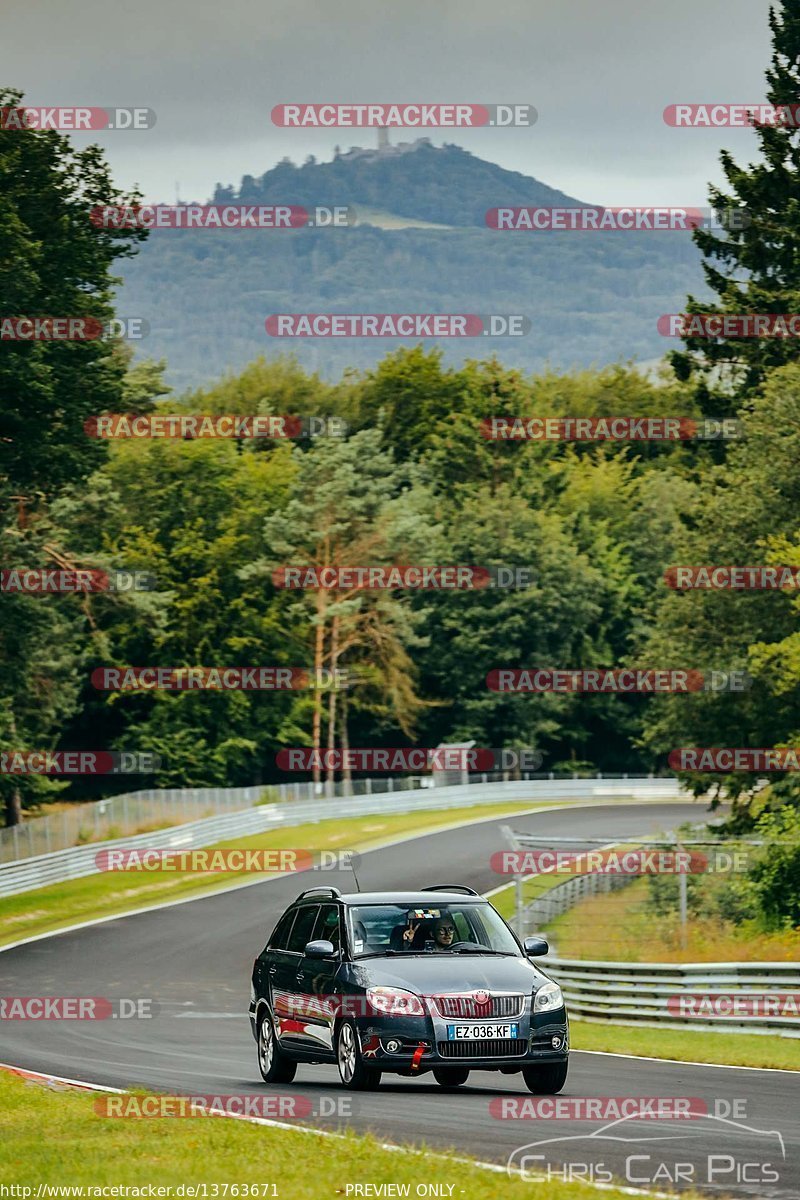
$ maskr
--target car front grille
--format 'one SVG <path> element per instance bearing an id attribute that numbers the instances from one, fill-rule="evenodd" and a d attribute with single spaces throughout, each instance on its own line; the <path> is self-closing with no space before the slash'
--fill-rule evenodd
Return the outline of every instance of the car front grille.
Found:
<path id="1" fill-rule="evenodd" d="M 517 1016 L 521 1014 L 524 999 L 523 995 L 492 995 L 484 1002 L 477 1001 L 473 993 L 434 996 L 434 1000 L 439 1014 L 446 1018 L 475 1019 L 484 1019 L 492 1017 L 506 1017 Z"/>
<path id="2" fill-rule="evenodd" d="M 516 1057 L 525 1055 L 528 1043 L 525 1039 L 484 1039 L 480 1040 L 438 1041 L 437 1046 L 439 1054 L 442 1058 L 459 1059 L 497 1057 Z"/>

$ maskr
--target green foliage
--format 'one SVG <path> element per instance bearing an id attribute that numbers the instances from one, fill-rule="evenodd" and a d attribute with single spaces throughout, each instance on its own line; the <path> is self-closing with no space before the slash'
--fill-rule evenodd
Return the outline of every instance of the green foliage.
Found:
<path id="1" fill-rule="evenodd" d="M 711 206 L 724 214 L 742 213 L 746 219 L 741 226 L 735 218 L 722 237 L 708 230 L 697 229 L 693 238 L 706 258 L 703 268 L 707 285 L 719 298 L 714 304 L 691 297 L 685 311 L 693 313 L 720 313 L 791 314 L 800 312 L 800 199 L 797 182 L 800 165 L 800 131 L 793 121 L 785 126 L 755 125 L 760 160 L 745 167 L 737 165 L 729 152 L 723 151 L 720 158 L 728 189 L 710 188 Z M 686 352 L 673 354 L 673 362 L 680 379 L 693 379 L 702 410 L 714 416 L 730 415 L 757 390 L 769 371 L 799 358 L 800 342 L 794 337 L 728 338 L 686 338 Z M 770 8 L 769 23 L 773 39 L 772 63 L 766 73 L 765 99 L 775 105 L 796 105 L 800 98 L 800 27 L 795 0 L 787 0 Z"/>
<path id="2" fill-rule="evenodd" d="M 57 132 L 0 131 L 0 318 L 7 317 L 89 317 L 104 323 L 112 317 L 113 262 L 133 252 L 131 244 L 144 236 L 140 231 L 116 233 L 95 228 L 88 217 L 91 206 L 125 202 L 114 188 L 100 150 L 91 146 L 77 153 Z M 60 524 L 47 512 L 46 503 L 83 480 L 104 460 L 104 446 L 86 436 L 83 423 L 91 416 L 120 406 L 128 355 L 119 345 L 102 338 L 88 341 L 3 340 L 0 356 L 0 560 L 4 568 L 52 566 L 48 546 L 61 540 Z M 80 668 L 87 658 L 87 613 L 78 599 L 12 594 L 2 596 L 3 617 L 0 629 L 0 745 L 17 749 L 46 749 L 79 705 Z M 0 789 L 10 822 L 18 819 L 20 806 L 57 793 L 62 786 L 41 778 L 1 776 Z M 19 104 L 18 92 L 0 89 L 0 108 Z"/>
<path id="3" fill-rule="evenodd" d="M 748 877 L 753 883 L 760 911 L 764 914 L 768 928 L 795 928 L 800 926 L 800 814 L 795 806 L 787 806 L 778 811 L 763 814 L 756 825 L 756 831 L 767 843 L 748 872 Z"/>
<path id="4" fill-rule="evenodd" d="M 697 669 L 747 669 L 752 676 L 752 688 L 743 692 L 704 692 L 666 698 L 648 709 L 643 744 L 663 755 L 679 746 L 736 746 L 769 747 L 795 744 L 800 731 L 800 665 L 796 651 L 799 602 L 791 592 L 716 590 L 670 592 L 664 587 L 653 624 L 642 631 L 642 655 L 656 662 L 678 661 Z M 689 493 L 679 538 L 665 563 L 722 565 L 791 564 L 796 561 L 800 527 L 800 480 L 796 471 L 800 455 L 800 365 L 792 364 L 771 373 L 743 419 L 744 437 L 729 449 L 725 465 L 703 469 L 702 486 Z M 722 783 L 742 808 L 735 815 L 733 828 L 747 828 L 750 798 L 759 781 L 758 772 L 723 776 L 695 773 L 688 776 L 697 793 L 716 795 Z M 771 785 L 774 799 L 800 798 L 796 778 L 790 774 Z"/>

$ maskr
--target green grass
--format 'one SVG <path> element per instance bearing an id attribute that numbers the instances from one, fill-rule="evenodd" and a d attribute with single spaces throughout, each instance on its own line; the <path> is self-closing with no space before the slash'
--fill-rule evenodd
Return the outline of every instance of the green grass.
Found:
<path id="1" fill-rule="evenodd" d="M 325 1138 L 285 1128 L 266 1127 L 235 1120 L 202 1117 L 184 1118 L 121 1119 L 98 1116 L 93 1107 L 98 1097 L 68 1089 L 54 1090 L 0 1071 L 0 1180 L 35 1189 L 40 1183 L 66 1186 L 155 1185 L 240 1184 L 259 1184 L 276 1184 L 279 1200 L 311 1200 L 345 1194 L 346 1184 L 368 1183 L 410 1184 L 411 1196 L 418 1182 L 452 1185 L 455 1200 L 501 1200 L 506 1197 L 532 1197 L 531 1184 L 464 1162 L 446 1158 L 441 1152 L 406 1148 L 400 1153 L 381 1148 L 376 1138 L 348 1133 L 343 1138 Z M 535 1185 L 536 1200 L 597 1200 L 597 1192 L 586 1185 L 544 1182 Z M 623 1192 L 611 1187 L 603 1193 L 612 1200 L 622 1200 Z"/>
<path id="2" fill-rule="evenodd" d="M 532 876 L 524 881 L 522 890 L 523 894 L 523 902 L 527 905 L 544 893 L 570 877 L 568 874 L 558 874 L 551 873 Z M 515 916 L 516 908 L 516 885 L 512 882 L 490 897 L 491 903 L 505 920 L 510 920 Z"/>
<path id="3" fill-rule="evenodd" d="M 699 876 L 693 880 L 705 901 L 700 911 L 691 912 L 685 932 L 681 927 L 677 910 L 677 880 L 672 913 L 658 913 L 648 901 L 652 893 L 650 878 L 638 879 L 619 891 L 589 897 L 553 921 L 548 927 L 561 955 L 568 958 L 590 958 L 630 962 L 670 962 L 763 961 L 796 962 L 800 954 L 800 928 L 771 931 L 763 929 L 757 920 L 749 920 L 737 925 L 723 918 L 713 906 L 714 895 L 728 884 L 722 876 Z"/>
<path id="4" fill-rule="evenodd" d="M 644 1028 L 582 1021 L 571 1019 L 570 1024 L 571 1045 L 574 1050 L 592 1050 L 649 1057 L 661 1057 L 683 1061 L 743 1066 L 780 1068 L 800 1071 L 800 1038 L 775 1038 L 767 1036 L 673 1029 Z"/>
<path id="5" fill-rule="evenodd" d="M 528 904 L 561 883 L 575 876 L 576 871 L 558 873 L 554 872 L 546 872 L 525 878 L 522 889 L 524 905 Z M 513 882 L 491 897 L 492 904 L 507 921 L 513 918 L 516 911 L 516 896 L 515 883 Z M 620 843 L 614 848 L 618 851 L 635 847 L 636 843 Z M 565 958 L 570 956 L 564 953 Z"/>
<path id="6" fill-rule="evenodd" d="M 89 876 L 0 899 L 0 946 L 99 916 L 110 916 L 167 900 L 180 899 L 213 891 L 250 879 L 270 877 L 241 872 L 190 873 L 130 872 L 116 871 Z M 363 849 L 403 835 L 428 832 L 457 822 L 497 816 L 524 809 L 524 801 L 511 805 L 477 805 L 454 809 L 324 820 L 316 823 L 282 828 L 245 838 L 239 838 L 215 844 L 220 847 L 279 849 L 295 847 L 314 851 L 344 849 Z M 532 804 L 531 810 L 550 807 L 557 802 Z"/>

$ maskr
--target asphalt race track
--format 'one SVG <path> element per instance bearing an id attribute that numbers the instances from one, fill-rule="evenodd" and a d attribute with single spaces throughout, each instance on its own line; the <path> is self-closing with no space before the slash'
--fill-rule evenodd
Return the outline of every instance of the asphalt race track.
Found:
<path id="1" fill-rule="evenodd" d="M 529 1097 L 520 1076 L 473 1072 L 465 1088 L 445 1094 L 429 1075 L 418 1081 L 386 1075 L 377 1093 L 353 1094 L 339 1088 L 336 1067 L 301 1067 L 293 1084 L 269 1088 L 261 1082 L 247 1016 L 249 980 L 253 960 L 284 907 L 302 888 L 328 882 L 352 891 L 352 875 L 329 873 L 289 877 L 49 937 L 0 953 L 0 993 L 4 996 L 76 996 L 151 997 L 159 1007 L 154 1020 L 0 1021 L 0 1061 L 29 1069 L 116 1087 L 139 1085 L 171 1093 L 263 1095 L 272 1092 L 305 1096 L 315 1108 L 311 1123 L 331 1130 L 343 1125 L 376 1133 L 383 1141 L 424 1144 L 504 1164 L 518 1148 L 529 1145 L 525 1166 L 558 1178 L 584 1178 L 606 1183 L 610 1171 L 626 1184 L 663 1191 L 691 1184 L 715 1193 L 764 1198 L 800 1197 L 800 1077 L 797 1073 L 721 1068 L 574 1052 L 563 1097 L 691 1097 L 705 1100 L 710 1116 L 691 1121 L 627 1120 L 611 1126 L 608 1121 L 498 1119 L 488 1111 L 492 1097 Z M 358 871 L 362 890 L 402 889 L 440 882 L 465 882 L 483 893 L 503 882 L 489 869 L 490 854 L 504 847 L 499 832 L 504 817 L 365 853 Z M 513 826 L 559 837 L 580 835 L 609 841 L 674 827 L 687 819 L 687 804 L 649 804 L 548 810 L 513 818 Z M 420 1179 L 447 1179 L 446 1164 L 433 1159 L 420 1166 Z M 344 1181 L 330 1180 L 331 1197 Z"/>

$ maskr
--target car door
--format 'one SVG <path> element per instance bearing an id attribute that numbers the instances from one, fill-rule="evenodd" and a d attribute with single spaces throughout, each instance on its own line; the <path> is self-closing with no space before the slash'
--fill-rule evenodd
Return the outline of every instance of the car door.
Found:
<path id="1" fill-rule="evenodd" d="M 288 1047 L 301 1048 L 309 1044 L 306 1028 L 309 1018 L 309 1008 L 313 1006 L 305 994 L 303 974 L 303 950 L 310 940 L 319 910 L 319 904 L 311 903 L 298 906 L 285 949 L 277 950 L 275 954 L 273 983 L 274 1009 L 278 1022 L 278 1036 L 280 1041 Z"/>
<path id="2" fill-rule="evenodd" d="M 304 958 L 297 976 L 307 1003 L 306 1015 L 307 1019 L 303 1036 L 309 1048 L 322 1048 L 333 1051 L 333 1028 L 338 1007 L 338 978 L 341 961 L 342 927 L 340 908 L 336 903 L 322 903 L 320 907 L 310 940 L 328 940 L 334 945 L 334 954 L 329 959 Z"/>
<path id="3" fill-rule="evenodd" d="M 256 1000 L 265 998 L 274 1012 L 273 987 L 278 968 L 276 955 L 278 951 L 286 948 L 290 931 L 296 915 L 296 909 L 290 909 L 282 915 L 270 936 L 266 946 L 257 960 L 255 966 L 255 982 Z"/>

